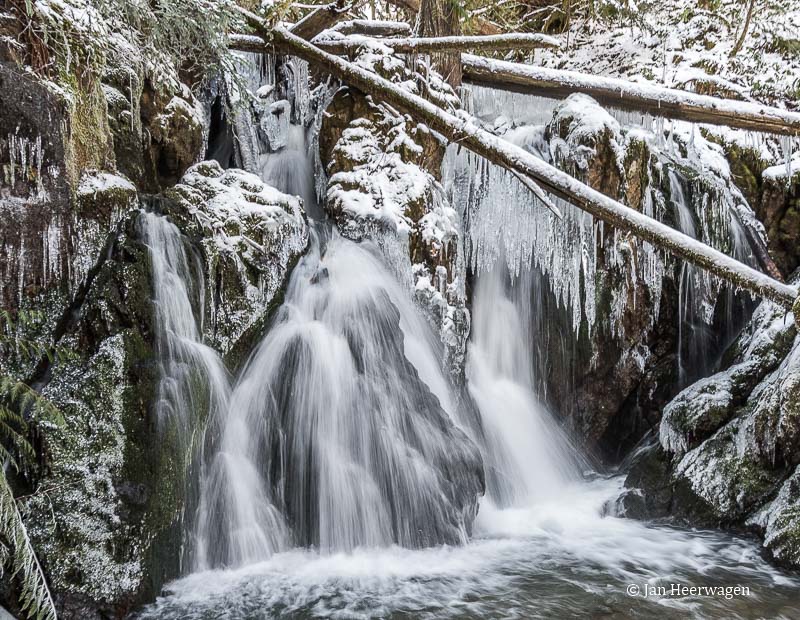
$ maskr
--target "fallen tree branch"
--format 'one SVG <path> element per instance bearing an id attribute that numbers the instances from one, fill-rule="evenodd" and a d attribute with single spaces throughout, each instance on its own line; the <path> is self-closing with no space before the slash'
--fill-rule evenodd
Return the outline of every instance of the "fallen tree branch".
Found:
<path id="1" fill-rule="evenodd" d="M 524 50 L 540 48 L 559 48 L 561 43 L 556 39 L 547 35 L 518 33 L 483 36 L 453 36 L 408 38 L 393 38 L 373 39 L 360 36 L 330 37 L 323 33 L 313 40 L 314 45 L 330 53 L 345 54 L 355 51 L 372 41 L 377 41 L 391 48 L 397 53 L 410 54 L 440 52 L 449 52 L 473 50 L 488 51 Z"/>
<path id="2" fill-rule="evenodd" d="M 603 104 L 621 108 L 648 112 L 656 116 L 786 135 L 800 135 L 800 114 L 756 103 L 729 100 L 646 84 L 638 84 L 624 80 L 491 59 L 465 54 L 462 58 L 463 80 L 499 89 L 510 90 L 558 98 L 577 92 L 588 94 Z"/>
<path id="3" fill-rule="evenodd" d="M 387 80 L 339 57 L 329 54 L 281 27 L 271 29 L 256 16 L 244 11 L 249 23 L 264 37 L 267 48 L 273 42 L 290 50 L 292 54 L 324 69 L 342 81 L 403 111 L 453 142 L 461 145 L 501 167 L 527 177 L 600 220 L 628 232 L 705 269 L 734 285 L 776 302 L 789 310 L 798 296 L 797 288 L 782 283 L 668 226 L 616 201 L 593 189 L 554 167 L 538 159 L 531 153 L 498 137 L 483 129 L 469 115 L 456 116 Z"/>
<path id="4" fill-rule="evenodd" d="M 411 36 L 412 32 L 411 26 L 405 22 L 399 21 L 363 20 L 350 20 L 340 22 L 331 29 L 344 35 L 359 35 L 377 37 Z"/>
<path id="5" fill-rule="evenodd" d="M 418 54 L 476 49 L 485 51 L 515 49 L 554 48 L 560 45 L 557 39 L 545 35 L 535 34 L 518 34 L 483 36 L 462 36 L 418 38 L 374 38 L 357 35 L 343 36 L 330 36 L 334 31 L 329 30 L 314 38 L 313 45 L 329 53 L 343 55 L 353 53 L 369 43 L 379 43 L 392 48 L 394 52 L 405 54 Z M 263 51 L 264 41 L 259 37 L 251 35 L 233 34 L 228 37 L 229 47 L 234 50 L 253 52 Z M 286 48 L 275 40 L 274 49 L 283 52 Z"/>
<path id="6" fill-rule="evenodd" d="M 353 6 L 353 4 L 344 0 L 337 0 L 329 4 L 323 5 L 309 13 L 290 28 L 291 32 L 297 36 L 309 40 L 325 30 L 329 29 L 344 19 L 349 11 Z"/>

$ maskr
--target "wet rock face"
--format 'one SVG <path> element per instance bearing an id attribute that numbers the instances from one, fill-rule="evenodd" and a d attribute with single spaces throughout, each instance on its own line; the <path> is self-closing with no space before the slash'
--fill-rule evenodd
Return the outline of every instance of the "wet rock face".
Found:
<path id="1" fill-rule="evenodd" d="M 147 249 L 137 241 L 134 220 L 130 219 L 124 233 L 114 244 L 91 283 L 83 304 L 75 310 L 79 319 L 61 342 L 75 352 L 75 359 L 49 368 L 44 395 L 63 412 L 66 423 L 63 428 L 49 429 L 42 437 L 50 457 L 50 469 L 40 485 L 51 490 L 46 494 L 36 494 L 25 502 L 26 521 L 64 618 L 106 618 L 134 604 L 140 596 L 153 597 L 162 573 L 175 575 L 180 535 L 176 528 L 179 507 L 175 495 L 176 473 L 167 470 L 170 441 L 159 444 L 152 435 L 151 399 L 159 373 L 152 346 L 152 312 Z"/>
<path id="2" fill-rule="evenodd" d="M 780 162 L 780 153 L 770 153 L 768 147 L 747 146 L 717 138 L 722 144 L 736 180 L 766 231 L 770 255 L 784 277 L 790 276 L 800 265 L 800 252 L 797 241 L 800 236 L 800 173 L 795 170 L 791 177 L 787 176 L 784 163 Z M 768 162 L 777 156 L 778 164 L 772 165 Z"/>
<path id="3" fill-rule="evenodd" d="M 69 225 L 77 222 L 70 216 L 71 188 L 68 167 L 69 139 L 63 124 L 68 123 L 68 109 L 65 101 L 49 89 L 45 82 L 21 72 L 11 63 L 0 63 L 0 90 L 3 94 L 3 104 L 0 108 L 0 273 L 0 306 L 12 311 L 54 286 L 62 285 L 68 291 L 68 267 L 71 258 Z"/>
<path id="4" fill-rule="evenodd" d="M 766 548 L 778 561 L 798 567 L 798 529 L 800 525 L 796 469 L 800 459 L 800 409 L 800 338 L 792 316 L 770 302 L 763 302 L 725 357 L 723 370 L 688 387 L 666 406 L 660 426 L 660 447 L 665 465 L 653 476 L 642 475 L 649 470 L 644 464 L 634 465 L 625 484 L 637 489 L 648 509 L 642 512 L 647 516 L 662 516 L 667 513 L 696 523 L 755 528 L 762 534 Z"/>
<path id="5" fill-rule="evenodd" d="M 175 67 L 165 58 L 155 60 L 143 58 L 141 50 L 118 36 L 117 44 L 108 57 L 102 79 L 110 126 L 114 140 L 114 150 L 118 169 L 130 178 L 143 192 L 156 193 L 175 184 L 189 167 L 200 159 L 205 148 L 205 115 L 201 104 L 185 84 L 180 80 Z"/>
<path id="6" fill-rule="evenodd" d="M 787 176 L 764 174 L 762 192 L 758 216 L 766 228 L 769 241 L 770 253 L 783 273 L 787 275 L 793 273 L 800 265 L 800 248 L 798 242 L 800 238 L 800 171 L 787 180 Z"/>
<path id="7" fill-rule="evenodd" d="M 750 313 L 746 301 L 729 292 L 700 271 L 652 250 L 634 236 L 596 222 L 593 236 L 565 251 L 584 266 L 580 273 L 579 304 L 569 303 L 563 312 L 550 279 L 543 286 L 548 318 L 538 328 L 544 341 L 552 330 L 569 335 L 569 347 L 548 347 L 548 363 L 539 374 L 552 408 L 561 414 L 588 451 L 605 461 L 617 462 L 649 430 L 657 425 L 664 407 L 681 386 L 712 369 L 716 359 Z M 574 94 L 556 106 L 541 138 L 529 138 L 528 148 L 595 189 L 743 261 L 756 261 L 752 247 L 764 247 L 763 232 L 724 159 L 722 147 L 702 138 L 693 141 L 689 133 L 668 137 L 634 128 L 624 127 L 590 97 Z M 579 327 L 571 315 L 580 314 Z"/>

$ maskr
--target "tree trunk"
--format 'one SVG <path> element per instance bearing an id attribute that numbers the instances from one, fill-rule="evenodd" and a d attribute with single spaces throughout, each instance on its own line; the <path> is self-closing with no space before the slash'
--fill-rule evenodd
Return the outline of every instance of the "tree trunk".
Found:
<path id="1" fill-rule="evenodd" d="M 489 21 L 478 18 L 475 21 L 475 29 L 478 35 L 493 35 L 500 34 L 504 31 L 495 24 Z M 420 10 L 420 0 L 389 0 L 390 3 L 397 7 L 407 11 L 410 13 L 417 14 Z"/>
<path id="2" fill-rule="evenodd" d="M 787 111 L 757 103 L 734 101 L 648 84 L 631 82 L 624 80 L 496 60 L 464 53 L 462 60 L 464 80 L 496 88 L 556 98 L 563 98 L 574 92 L 581 92 L 589 95 L 604 104 L 625 109 L 646 112 L 658 117 L 721 125 L 755 131 L 796 136 L 800 135 L 800 113 Z"/>
<path id="3" fill-rule="evenodd" d="M 419 12 L 417 16 L 416 34 L 420 37 L 443 37 L 457 35 L 461 33 L 459 14 L 460 0 L 421 0 Z M 430 55 L 431 64 L 456 91 L 460 88 L 462 79 L 460 54 L 451 52 L 435 52 Z"/>
<path id="4" fill-rule="evenodd" d="M 629 232 L 738 286 L 774 301 L 789 310 L 798 298 L 798 288 L 781 283 L 672 228 L 606 196 L 537 158 L 529 152 L 482 129 L 473 119 L 464 116 L 458 117 L 380 77 L 341 58 L 329 54 L 280 27 L 271 29 L 255 15 L 244 12 L 252 26 L 268 41 L 274 41 L 291 50 L 292 54 L 317 65 L 344 82 L 388 104 L 404 111 L 418 122 L 422 122 L 448 139 L 506 169 L 527 177 L 597 218 L 624 231 Z"/>
<path id="5" fill-rule="evenodd" d="M 736 56 L 741 49 L 746 38 L 755 4 L 755 0 L 750 0 L 741 33 L 730 53 L 730 57 Z"/>

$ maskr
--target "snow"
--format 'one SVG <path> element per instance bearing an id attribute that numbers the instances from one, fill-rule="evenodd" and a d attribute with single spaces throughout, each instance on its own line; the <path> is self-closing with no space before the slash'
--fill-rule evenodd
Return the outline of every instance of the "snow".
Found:
<path id="1" fill-rule="evenodd" d="M 182 179 L 180 189 L 186 198 L 194 197 L 196 201 L 186 200 L 189 211 L 199 222 L 203 228 L 216 234 L 221 249 L 239 241 L 241 231 L 251 225 L 264 233 L 284 227 L 295 227 L 303 223 L 301 202 L 299 198 L 285 194 L 263 183 L 257 176 L 238 169 L 223 170 L 216 161 L 202 162 L 188 169 Z M 257 246 L 261 245 L 250 239 Z"/>
<path id="2" fill-rule="evenodd" d="M 78 195 L 96 195 L 104 192 L 117 190 L 136 194 L 137 190 L 131 181 L 121 175 L 106 172 L 94 171 L 83 174 L 80 180 L 77 191 Z"/>
<path id="3" fill-rule="evenodd" d="M 530 55 L 530 62 L 546 67 L 573 70 L 600 76 L 611 76 L 677 88 L 700 90 L 705 83 L 713 82 L 750 100 L 756 99 L 796 108 L 797 77 L 800 72 L 800 56 L 788 47 L 780 48 L 782 42 L 797 42 L 800 38 L 800 5 L 794 0 L 775 0 L 759 5 L 754 13 L 743 48 L 733 57 L 731 52 L 743 22 L 746 3 L 741 0 L 722 0 L 713 3 L 714 11 L 704 10 L 698 0 L 664 0 L 633 5 L 601 0 L 592 17 L 572 19 L 570 31 L 560 38 L 567 44 L 559 50 L 541 49 Z"/>
<path id="4" fill-rule="evenodd" d="M 800 153 L 798 155 L 790 159 L 788 163 L 783 163 L 769 167 L 762 172 L 762 177 L 764 178 L 776 180 L 777 179 L 790 179 L 800 172 Z"/>
<path id="5" fill-rule="evenodd" d="M 351 170 L 334 173 L 330 178 L 327 195 L 334 208 L 348 214 L 357 219 L 370 218 L 383 222 L 399 232 L 409 233 L 413 224 L 406 212 L 409 203 L 420 203 L 429 195 L 433 177 L 415 164 L 405 161 L 399 147 L 412 139 L 406 133 L 404 119 L 395 116 L 394 137 L 387 146 L 381 145 L 368 121 L 357 121 L 344 131 L 333 152 L 334 157 L 343 157 L 356 164 Z"/>
<path id="6" fill-rule="evenodd" d="M 711 112 L 728 117 L 745 117 L 788 126 L 800 131 L 800 113 L 791 112 L 756 103 L 730 100 L 696 94 L 681 90 L 607 77 L 509 62 L 472 55 L 464 53 L 462 60 L 466 76 L 483 74 L 491 76 L 504 73 L 514 75 L 537 85 L 551 84 L 601 97 L 617 98 L 627 96 L 634 96 L 640 100 L 645 100 L 657 107 L 676 109 L 681 113 L 690 108 L 702 112 Z"/>

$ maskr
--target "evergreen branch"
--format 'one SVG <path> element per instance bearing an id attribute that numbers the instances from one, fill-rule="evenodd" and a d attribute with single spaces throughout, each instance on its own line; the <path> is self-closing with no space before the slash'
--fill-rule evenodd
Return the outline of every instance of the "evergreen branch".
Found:
<path id="1" fill-rule="evenodd" d="M 13 572 L 12 576 L 20 576 L 21 590 L 19 598 L 22 609 L 28 618 L 39 620 L 57 620 L 56 608 L 43 571 L 32 545 L 17 505 L 4 473 L 0 472 L 0 537 L 9 542 L 10 546 L 0 545 L 0 559 L 4 557 L 11 562 Z"/>

